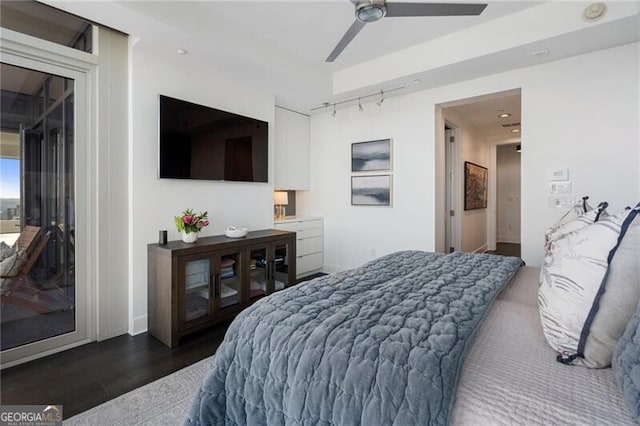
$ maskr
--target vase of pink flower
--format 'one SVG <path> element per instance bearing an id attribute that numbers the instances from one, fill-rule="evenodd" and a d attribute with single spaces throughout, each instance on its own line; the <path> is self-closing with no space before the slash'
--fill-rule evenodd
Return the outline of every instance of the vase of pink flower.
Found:
<path id="1" fill-rule="evenodd" d="M 197 240 L 199 232 L 205 227 L 209 225 L 209 222 L 207 218 L 207 211 L 195 214 L 192 209 L 185 209 L 181 215 L 175 217 L 174 220 L 177 230 L 182 233 L 182 240 L 186 243 L 193 243 Z"/>

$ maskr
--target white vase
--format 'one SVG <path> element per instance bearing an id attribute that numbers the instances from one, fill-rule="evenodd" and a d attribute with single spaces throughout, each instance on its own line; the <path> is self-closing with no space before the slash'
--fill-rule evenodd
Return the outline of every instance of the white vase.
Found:
<path id="1" fill-rule="evenodd" d="M 196 242 L 198 237 L 198 233 L 196 232 L 190 232 L 188 233 L 184 231 L 182 231 L 182 241 L 186 243 L 192 243 Z"/>

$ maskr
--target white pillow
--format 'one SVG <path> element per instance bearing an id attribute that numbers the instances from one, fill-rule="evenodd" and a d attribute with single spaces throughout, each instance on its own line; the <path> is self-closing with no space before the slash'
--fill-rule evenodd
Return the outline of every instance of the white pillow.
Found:
<path id="1" fill-rule="evenodd" d="M 552 243 L 567 235 L 577 231 L 595 222 L 608 216 L 606 209 L 608 202 L 601 202 L 596 209 L 582 214 L 568 221 L 556 223 L 545 232 L 545 251 L 548 257 L 551 253 L 551 247 Z"/>
<path id="2" fill-rule="evenodd" d="M 15 250 L 15 248 L 6 244 L 4 241 L 0 241 L 0 261 L 1 261 L 7 258 L 13 254 Z"/>
<path id="3" fill-rule="evenodd" d="M 563 362 L 570 363 L 578 356 L 578 347 L 584 326 L 608 267 L 607 257 L 610 251 L 616 245 L 622 224 L 630 211 L 626 211 L 617 215 L 613 215 L 586 226 L 553 242 L 550 249 L 551 253 L 541 271 L 541 284 L 538 295 L 539 310 L 545 337 L 551 347 L 561 355 Z M 577 359 L 576 364 L 586 365 L 583 360 Z"/>
<path id="4" fill-rule="evenodd" d="M 12 254 L 0 262 L 0 277 L 4 278 L 13 277 L 17 275 L 25 261 L 23 254 L 24 250 L 16 249 L 13 254 Z"/>

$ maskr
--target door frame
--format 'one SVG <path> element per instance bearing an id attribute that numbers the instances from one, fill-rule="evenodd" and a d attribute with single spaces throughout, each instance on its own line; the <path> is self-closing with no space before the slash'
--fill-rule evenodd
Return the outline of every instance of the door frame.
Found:
<path id="1" fill-rule="evenodd" d="M 96 246 L 97 242 L 97 229 L 92 223 L 97 211 L 97 200 L 95 195 L 96 179 L 94 171 L 97 167 L 95 126 L 94 119 L 96 110 L 94 105 L 98 58 L 94 55 L 3 28 L 0 28 L 0 62 L 51 74 L 59 75 L 74 80 L 74 138 L 78 143 L 74 143 L 74 168 L 76 247 L 75 257 L 76 269 L 76 299 L 75 316 L 76 326 L 74 331 L 0 352 L 0 367 L 5 368 L 84 344 L 96 339 L 96 326 L 99 318 L 95 315 L 97 303 L 96 297 L 98 261 Z"/>
<path id="2" fill-rule="evenodd" d="M 450 121 L 445 120 L 445 127 L 450 128 L 448 135 L 446 128 L 444 137 L 445 165 L 445 239 L 444 252 L 449 253 L 451 248 L 455 251 L 461 251 L 461 221 L 460 198 L 460 153 L 459 148 L 460 132 L 458 127 Z M 450 136 L 454 137 L 454 142 L 447 141 Z M 450 211 L 454 212 L 452 217 Z"/>
<path id="3" fill-rule="evenodd" d="M 455 128 L 455 124 L 445 120 L 443 110 L 447 108 L 470 103 L 479 102 L 486 99 L 497 98 L 513 93 L 519 93 L 522 99 L 522 88 L 520 87 L 481 94 L 474 94 L 468 97 L 462 97 L 441 102 L 435 104 L 434 112 L 435 134 L 435 157 L 434 180 L 435 186 L 434 191 L 435 195 L 434 236 L 434 246 L 436 252 L 446 252 L 445 245 L 446 209 L 446 190 L 445 186 L 446 168 L 445 123 Z M 495 249 L 496 231 L 496 209 L 495 196 L 496 190 L 495 169 L 497 152 L 494 146 L 490 146 L 489 159 L 489 178 L 487 226 L 487 250 Z M 459 192 L 458 205 L 462 205 L 464 188 L 458 183 Z M 523 155 L 521 165 L 521 176 L 525 157 Z M 461 239 L 462 226 L 460 225 L 458 235 Z M 521 194 L 520 202 L 522 207 L 524 194 Z M 493 248 L 488 242 L 493 236 Z M 460 183 L 463 178 L 459 172 L 458 177 Z M 461 225 L 461 213 L 457 219 Z M 492 141 L 488 138 L 487 144 L 491 145 Z M 458 157 L 462 156 L 458 150 Z M 521 236 L 523 227 L 521 222 Z M 458 135 L 457 140 L 461 140 Z"/>

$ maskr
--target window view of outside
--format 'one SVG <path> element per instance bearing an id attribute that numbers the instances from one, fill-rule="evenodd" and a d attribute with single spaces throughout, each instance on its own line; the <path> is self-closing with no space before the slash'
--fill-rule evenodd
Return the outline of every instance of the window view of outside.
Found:
<path id="1" fill-rule="evenodd" d="M 8 64 L 0 63 L 0 269 L 2 273 L 0 280 L 0 349 L 5 350 L 70 332 L 75 330 L 76 294 L 75 270 L 74 157 L 74 80 Z"/>
<path id="2" fill-rule="evenodd" d="M 20 227 L 20 163 L 19 159 L 9 158 L 0 158 L 0 180 L 3 184 L 0 188 L 0 240 L 12 246 L 19 235 Z"/>

